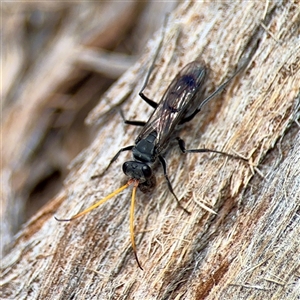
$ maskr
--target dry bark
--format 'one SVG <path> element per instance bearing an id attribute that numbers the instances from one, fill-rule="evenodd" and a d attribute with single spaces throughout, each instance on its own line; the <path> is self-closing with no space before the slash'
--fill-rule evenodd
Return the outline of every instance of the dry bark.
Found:
<path id="1" fill-rule="evenodd" d="M 121 147 L 133 144 L 139 129 L 123 124 L 116 108 L 121 105 L 128 119 L 146 120 L 152 110 L 137 95 L 161 37 L 160 33 L 149 43 L 145 54 L 101 99 L 98 105 L 89 115 L 87 122 L 95 125 L 96 135 L 91 145 L 74 160 L 64 186 L 56 196 L 26 223 L 15 238 L 10 252 L 4 257 L 2 267 L 2 298 L 9 299 L 255 299 L 297 299 L 300 294 L 299 268 L 300 264 L 299 246 L 300 160 L 299 108 L 300 76 L 300 9 L 293 3 L 267 3 L 250 1 L 239 3 L 201 3 L 185 2 L 170 15 L 162 47 L 145 94 L 158 101 L 171 80 L 181 67 L 200 56 L 210 70 L 210 76 L 205 86 L 207 95 L 232 74 L 245 57 L 250 59 L 247 69 L 232 81 L 224 93 L 213 100 L 180 133 L 188 148 L 210 148 L 246 156 L 250 163 L 211 154 L 183 154 L 175 147 L 167 153 L 168 170 L 175 192 L 183 204 L 192 212 L 190 216 L 178 208 L 167 188 L 160 166 L 156 168 L 157 187 L 149 194 L 137 193 L 135 227 L 138 253 L 144 272 L 138 268 L 133 256 L 129 235 L 129 208 L 131 191 L 127 190 L 90 214 L 69 223 L 57 223 L 53 216 L 70 217 L 117 188 L 127 180 L 120 170 L 122 162 L 131 155 L 125 153 L 104 173 L 107 163 Z M 89 179 L 96 174 L 101 176 L 94 180 Z"/>

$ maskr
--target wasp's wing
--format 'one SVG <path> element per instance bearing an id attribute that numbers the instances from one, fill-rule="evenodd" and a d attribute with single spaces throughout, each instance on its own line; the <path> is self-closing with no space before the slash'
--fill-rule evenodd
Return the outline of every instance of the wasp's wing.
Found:
<path id="1" fill-rule="evenodd" d="M 173 132 L 180 121 L 192 114 L 201 104 L 199 102 L 201 98 L 197 94 L 201 89 L 205 79 L 206 71 L 205 67 L 200 62 L 194 61 L 185 66 L 170 84 L 159 104 L 143 128 L 136 140 L 136 143 L 147 136 L 154 131 L 158 134 L 155 142 L 156 146 L 156 152 L 159 153 L 163 151 L 168 145 L 170 139 Z"/>

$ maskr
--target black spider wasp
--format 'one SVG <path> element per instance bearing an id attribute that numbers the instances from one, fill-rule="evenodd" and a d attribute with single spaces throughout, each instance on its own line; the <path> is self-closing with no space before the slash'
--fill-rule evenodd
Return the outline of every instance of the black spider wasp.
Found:
<path id="1" fill-rule="evenodd" d="M 123 171 L 130 179 L 125 185 L 110 194 L 92 206 L 68 219 L 55 219 L 59 221 L 69 221 L 79 217 L 99 206 L 131 185 L 133 185 L 130 214 L 130 233 L 132 246 L 138 266 L 142 269 L 141 265 L 138 259 L 135 242 L 134 231 L 134 220 L 133 222 L 135 195 L 138 186 L 142 190 L 147 190 L 155 185 L 155 178 L 151 166 L 158 159 L 162 166 L 164 175 L 167 182 L 168 188 L 180 206 L 179 200 L 174 192 L 167 173 L 166 161 L 163 155 L 167 150 L 172 139 L 176 139 L 180 148 L 183 153 L 192 153 L 213 152 L 236 158 L 236 156 L 219 151 L 207 149 L 186 149 L 184 141 L 179 137 L 174 137 L 174 132 L 177 132 L 181 125 L 192 120 L 205 104 L 225 88 L 228 83 L 243 69 L 245 65 L 237 70 L 231 77 L 220 86 L 209 96 L 203 99 L 203 84 L 206 79 L 207 69 L 201 62 L 194 61 L 186 65 L 177 75 L 172 81 L 159 103 L 157 103 L 145 96 L 143 92 L 147 84 L 157 56 L 159 48 L 158 48 L 153 62 L 148 73 L 144 84 L 139 94 L 142 99 L 155 109 L 147 122 L 125 120 L 122 112 L 121 114 L 126 124 L 141 126 L 143 127 L 134 144 L 120 149 L 110 162 L 107 168 L 117 159 L 121 152 L 128 151 L 132 151 L 133 160 L 125 162 L 122 167 Z M 189 213 L 185 208 L 182 209 Z"/>

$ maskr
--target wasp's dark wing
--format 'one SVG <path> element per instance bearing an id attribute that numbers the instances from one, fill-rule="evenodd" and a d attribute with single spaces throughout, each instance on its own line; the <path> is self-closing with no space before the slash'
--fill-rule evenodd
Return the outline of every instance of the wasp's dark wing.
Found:
<path id="1" fill-rule="evenodd" d="M 147 136 L 154 131 L 158 134 L 155 142 L 157 155 L 166 148 L 173 133 L 180 121 L 192 114 L 200 105 L 201 95 L 198 94 L 202 87 L 205 79 L 206 71 L 205 67 L 200 62 L 194 61 L 185 66 L 173 80 L 169 86 L 157 107 L 143 128 L 136 140 L 136 143 Z"/>

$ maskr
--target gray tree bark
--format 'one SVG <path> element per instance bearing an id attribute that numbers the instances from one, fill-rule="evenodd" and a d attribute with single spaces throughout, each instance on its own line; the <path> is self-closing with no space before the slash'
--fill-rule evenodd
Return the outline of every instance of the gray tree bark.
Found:
<path id="1" fill-rule="evenodd" d="M 300 8 L 291 2 L 266 2 L 248 1 L 239 3 L 185 2 L 170 14 L 161 48 L 145 94 L 154 101 L 159 101 L 171 80 L 182 67 L 191 61 L 200 58 L 209 70 L 209 77 L 205 84 L 205 97 L 228 78 L 245 59 L 249 59 L 248 67 L 228 85 L 223 93 L 212 99 L 193 120 L 184 126 L 180 133 L 188 148 L 209 148 L 246 157 L 249 163 L 214 154 L 183 154 L 174 146 L 166 154 L 169 175 L 175 192 L 181 202 L 192 214 L 188 215 L 178 207 L 168 189 L 160 165 L 155 169 L 157 185 L 152 192 L 145 194 L 138 191 L 135 212 L 135 230 L 138 255 L 144 270 L 138 268 L 132 251 L 129 232 L 129 213 L 131 190 L 126 190 L 89 214 L 72 222 L 59 223 L 53 217 L 68 218 L 86 208 L 124 184 L 127 180 L 121 171 L 122 162 L 130 158 L 130 153 L 124 154 L 104 173 L 109 161 L 121 147 L 132 145 L 140 129 L 124 124 L 117 110 L 121 105 L 127 119 L 146 120 L 153 110 L 137 96 L 161 38 L 161 31 L 148 43 L 144 55 L 111 88 L 100 100 L 87 119 L 87 123 L 94 126 L 95 139 L 73 162 L 63 186 L 56 196 L 33 216 L 16 235 L 2 262 L 2 299 L 298 299 L 300 294 L 299 268 L 300 264 L 299 246 L 300 160 L 299 107 L 300 91 Z M 21 151 L 30 142 L 9 156 L 11 148 L 6 148 L 4 166 L 2 170 L 4 203 L 10 199 L 10 186 L 13 179 L 8 173 L 9 162 L 25 156 Z M 8 117 L 2 126 L 5 133 L 12 119 Z M 33 118 L 30 110 L 22 108 L 27 119 Z M 14 138 L 4 142 L 10 144 L 22 133 L 16 130 Z M 31 107 L 41 104 L 36 96 L 36 103 L 30 102 Z M 91 175 L 101 175 L 92 181 Z"/>

